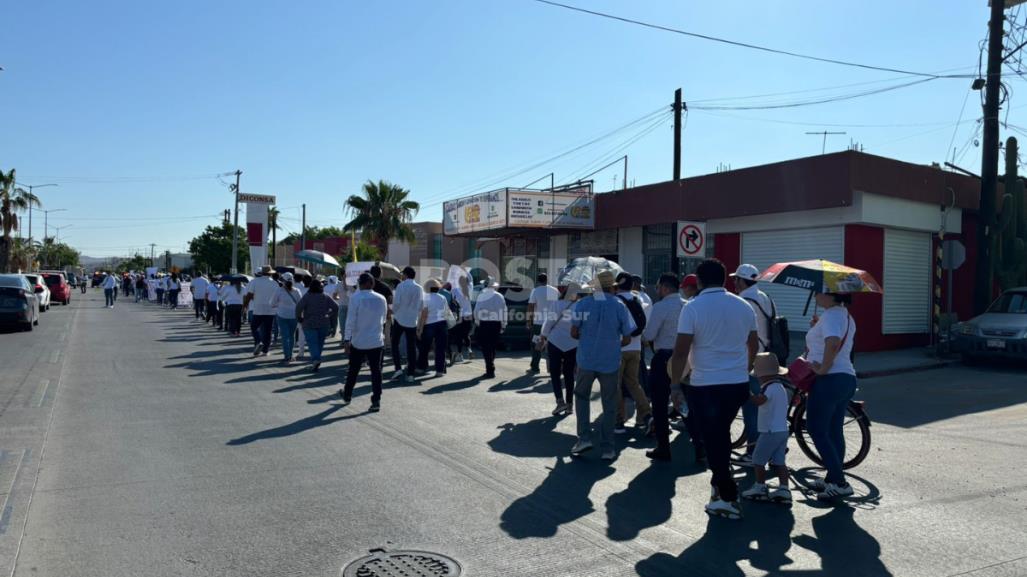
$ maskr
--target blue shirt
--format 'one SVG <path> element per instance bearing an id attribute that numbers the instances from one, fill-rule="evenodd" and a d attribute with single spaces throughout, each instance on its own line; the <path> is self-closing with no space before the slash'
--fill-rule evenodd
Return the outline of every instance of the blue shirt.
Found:
<path id="1" fill-rule="evenodd" d="M 577 364 L 580 368 L 601 373 L 610 373 L 618 371 L 621 359 L 621 337 L 629 337 L 635 329 L 635 324 L 627 308 L 620 299 L 611 294 L 602 293 L 599 298 L 589 296 L 576 303 L 572 319 L 572 325 L 580 329 L 577 351 Z"/>

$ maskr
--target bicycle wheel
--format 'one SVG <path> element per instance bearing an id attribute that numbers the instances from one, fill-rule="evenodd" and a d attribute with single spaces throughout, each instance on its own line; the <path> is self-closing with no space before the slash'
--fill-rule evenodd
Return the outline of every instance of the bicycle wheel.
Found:
<path id="1" fill-rule="evenodd" d="M 743 449 L 746 445 L 747 440 L 745 435 L 743 414 L 740 409 L 732 423 L 731 430 L 731 449 L 736 450 Z"/>
<path id="2" fill-rule="evenodd" d="M 866 458 L 870 451 L 871 441 L 869 418 L 859 403 L 849 401 L 842 429 L 845 445 L 845 454 L 843 460 L 843 469 L 850 469 L 856 467 Z M 792 425 L 793 433 L 800 448 L 807 457 L 822 467 L 823 463 L 807 430 L 805 415 L 806 406 L 804 402 L 795 408 Z"/>

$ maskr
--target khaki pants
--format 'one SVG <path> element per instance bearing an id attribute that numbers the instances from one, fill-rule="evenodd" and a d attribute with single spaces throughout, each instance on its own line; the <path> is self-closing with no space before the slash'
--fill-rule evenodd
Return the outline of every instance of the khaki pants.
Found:
<path id="1" fill-rule="evenodd" d="M 621 361 L 618 374 L 618 383 L 623 383 L 627 388 L 636 405 L 636 423 L 643 423 L 651 412 L 651 407 L 639 381 L 639 371 L 641 359 L 641 351 L 622 351 Z M 618 422 L 623 423 L 625 419 L 625 405 L 622 391 L 622 387 L 618 386 L 617 392 L 618 396 Z"/>

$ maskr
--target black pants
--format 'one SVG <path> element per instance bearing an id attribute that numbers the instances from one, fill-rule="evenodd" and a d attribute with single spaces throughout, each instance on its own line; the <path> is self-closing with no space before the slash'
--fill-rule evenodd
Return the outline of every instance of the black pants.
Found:
<path id="1" fill-rule="evenodd" d="M 370 369 L 371 374 L 372 392 L 371 403 L 375 405 L 379 404 L 382 396 L 382 367 L 383 347 L 371 349 L 361 349 L 351 346 L 350 351 L 348 370 L 343 396 L 347 399 L 351 397 L 360 370 L 365 361 Z"/>
<path id="2" fill-rule="evenodd" d="M 113 306 L 114 302 L 114 296 L 113 296 L 117 289 L 104 289 L 105 299 L 105 306 Z"/>
<path id="3" fill-rule="evenodd" d="M 430 350 L 434 345 L 435 355 L 434 368 L 437 373 L 441 374 L 446 372 L 446 354 L 448 350 L 447 344 L 448 328 L 446 321 L 442 320 L 424 326 L 420 343 L 420 349 L 418 353 L 419 368 L 426 371 L 428 367 L 428 359 Z"/>
<path id="4" fill-rule="evenodd" d="M 202 299 L 193 299 L 194 307 L 194 315 L 197 319 L 204 315 L 206 301 Z"/>
<path id="5" fill-rule="evenodd" d="M 266 353 L 269 351 L 275 315 L 258 315 L 254 314 L 251 323 L 251 330 L 254 340 L 255 345 L 260 344 L 262 352 Z"/>
<path id="6" fill-rule="evenodd" d="M 577 348 L 564 352 L 550 342 L 547 346 L 547 365 L 550 376 L 554 394 L 558 403 L 560 402 L 573 403 L 573 391 L 575 384 L 576 356 Z"/>
<path id="7" fill-rule="evenodd" d="M 164 293 L 165 293 L 164 289 L 155 289 L 158 304 L 164 305 Z"/>
<path id="8" fill-rule="evenodd" d="M 499 342 L 502 325 L 500 321 L 481 321 L 478 327 L 477 332 L 478 343 L 481 348 L 485 363 L 486 371 L 490 375 L 495 373 L 495 364 L 496 350 Z"/>
<path id="9" fill-rule="evenodd" d="M 400 343 L 402 336 L 406 335 L 406 353 L 407 367 L 406 374 L 412 376 L 417 365 L 417 344 L 416 327 L 405 327 L 394 320 L 391 332 L 391 352 L 394 363 L 395 370 L 401 370 Z"/>
<path id="10" fill-rule="evenodd" d="M 695 419 L 706 450 L 709 467 L 712 473 L 711 485 L 717 490 L 722 500 L 729 501 L 736 501 L 738 497 L 737 486 L 731 474 L 730 465 L 731 426 L 741 407 L 748 399 L 750 394 L 747 382 L 738 384 L 696 386 L 692 385 L 686 387 L 686 397 L 689 407 L 689 417 Z"/>
<path id="11" fill-rule="evenodd" d="M 472 320 L 460 320 L 455 327 L 449 332 L 449 347 L 457 353 L 461 353 L 470 347 L 470 334 L 473 324 Z"/>
<path id="12" fill-rule="evenodd" d="M 667 366 L 673 353 L 672 350 L 662 349 L 657 351 L 652 359 L 649 384 L 651 390 L 653 425 L 658 447 L 664 448 L 669 446 L 669 417 L 668 410 L 670 398 L 670 378 L 667 372 Z"/>
<path id="13" fill-rule="evenodd" d="M 226 308 L 226 319 L 228 332 L 234 335 L 239 333 L 241 329 L 242 317 L 242 304 L 229 304 Z"/>
<path id="14" fill-rule="evenodd" d="M 169 296 L 168 301 L 170 308 L 177 309 L 178 301 L 178 296 L 181 290 L 177 289 L 173 289 L 168 291 Z"/>
<path id="15" fill-rule="evenodd" d="M 217 301 L 206 301 L 206 312 L 205 321 L 210 322 L 220 329 L 224 329 L 224 321 L 222 312 Z"/>

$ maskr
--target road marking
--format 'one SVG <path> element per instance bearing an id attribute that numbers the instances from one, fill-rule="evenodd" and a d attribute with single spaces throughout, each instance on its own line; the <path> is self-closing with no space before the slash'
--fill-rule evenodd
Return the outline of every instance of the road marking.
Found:
<path id="1" fill-rule="evenodd" d="M 5 469 L 4 465 L 10 461 L 15 465 L 13 471 L 10 475 L 10 482 L 6 492 L 3 496 L 2 504 L 0 504 L 0 535 L 5 534 L 9 526 L 13 510 L 13 499 L 14 487 L 23 463 L 28 459 L 29 450 L 22 450 L 19 452 L 0 450 L 0 480 L 5 476 Z M 19 455 L 15 460 L 14 455 L 17 454 Z"/>
<path id="2" fill-rule="evenodd" d="M 67 334 L 64 332 L 63 332 L 59 334 L 58 339 L 59 342 L 64 342 L 66 339 Z"/>
<path id="3" fill-rule="evenodd" d="M 59 362 L 60 356 L 60 350 L 56 350 L 52 352 L 49 363 L 54 364 L 55 364 Z"/>
<path id="4" fill-rule="evenodd" d="M 29 406 L 32 408 L 40 408 L 45 400 L 47 392 L 52 381 L 48 379 L 42 379 L 36 392 L 33 396 Z"/>

